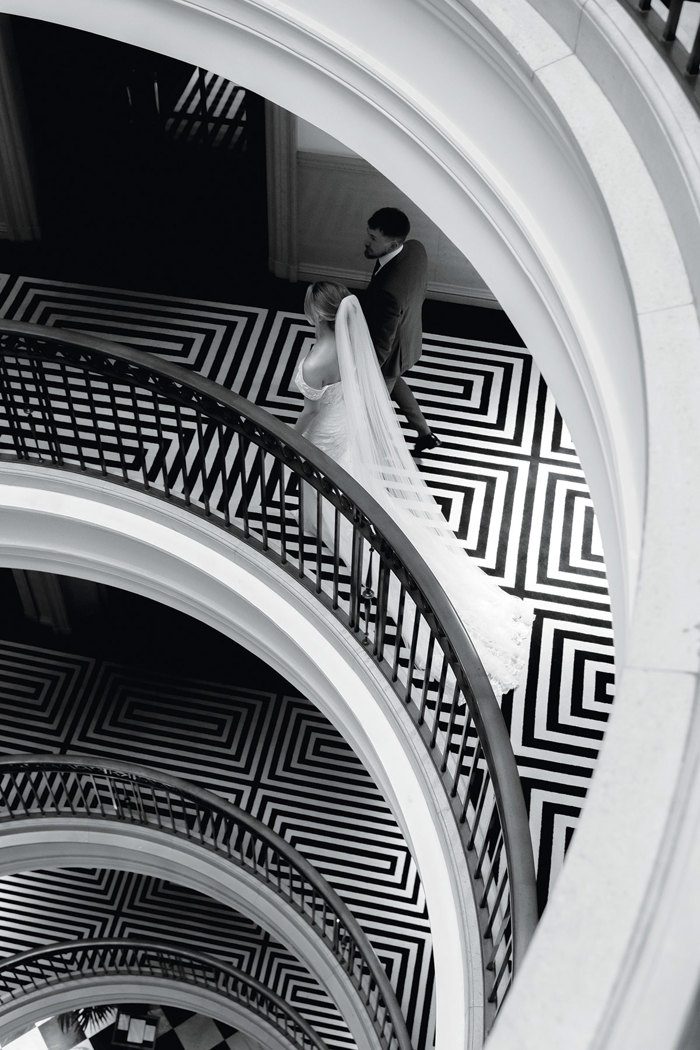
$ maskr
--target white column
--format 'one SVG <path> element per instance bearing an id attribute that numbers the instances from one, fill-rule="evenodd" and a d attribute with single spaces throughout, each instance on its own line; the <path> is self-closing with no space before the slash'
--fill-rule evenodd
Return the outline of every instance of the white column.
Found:
<path id="1" fill-rule="evenodd" d="M 283 109 L 266 100 L 265 114 L 268 221 L 268 267 L 276 277 L 292 281 L 297 281 L 297 118 Z"/>
<path id="2" fill-rule="evenodd" d="M 39 228 L 28 148 L 27 121 L 16 59 L 10 19 L 7 15 L 0 15 L 0 238 L 15 240 L 30 240 L 39 238 Z"/>

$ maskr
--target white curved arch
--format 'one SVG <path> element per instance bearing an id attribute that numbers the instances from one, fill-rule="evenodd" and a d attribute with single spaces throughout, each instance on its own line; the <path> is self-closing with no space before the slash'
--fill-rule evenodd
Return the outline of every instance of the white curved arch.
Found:
<path id="1" fill-rule="evenodd" d="M 697 266 L 698 208 L 668 209 L 685 228 L 675 237 L 663 201 L 638 149 L 661 155 L 651 166 L 669 196 L 697 191 L 697 119 L 672 124 L 667 99 L 682 109 L 684 100 L 616 0 L 385 0 L 357 0 L 351 5 L 323 0 L 102 0 L 64 0 L 57 12 L 54 0 L 0 0 L 1 10 L 60 21 L 197 62 L 246 84 L 344 140 L 400 186 L 468 254 L 534 352 L 573 434 L 590 484 L 602 530 L 615 617 L 620 687 L 593 788 L 564 870 L 525 967 L 502 1012 L 493 1039 L 493 1047 L 557 1045 L 613 1047 L 609 1009 L 623 997 L 628 944 L 638 923 L 653 923 L 660 892 L 654 873 L 667 825 L 690 826 L 681 791 L 697 761 L 696 743 L 684 750 L 698 678 L 699 493 L 686 483 L 695 476 L 700 435 L 700 333 L 697 308 L 682 260 Z M 657 96 L 652 135 L 631 111 L 640 97 L 640 66 Z M 651 1046 L 652 1028 L 638 1025 L 638 1046 Z M 654 818 L 642 831 L 635 822 L 642 805 Z M 607 894 L 595 892 L 603 868 Z M 603 28 L 608 35 L 604 49 L 595 47 Z M 548 1009 L 554 988 L 561 1010 Z M 607 87 L 624 121 L 598 84 Z M 642 786 L 637 769 L 647 763 Z"/>
<path id="2" fill-rule="evenodd" d="M 441 1021 L 447 1040 L 464 1047 L 479 1045 L 483 1029 L 480 942 L 467 867 L 443 786 L 422 742 L 417 738 L 404 707 L 368 655 L 297 581 L 219 528 L 141 493 L 124 490 L 101 480 L 0 462 L 0 505 L 3 509 L 0 539 L 0 564 L 72 575 L 123 587 L 179 609 L 237 640 L 300 688 L 338 728 L 363 761 L 396 816 L 419 869 L 429 909 L 436 972 L 446 997 Z M 14 871 L 32 856 L 31 830 L 20 851 L 5 828 L 1 863 Z M 182 845 L 174 842 L 172 864 Z M 323 969 L 313 968 L 325 984 Z"/>
<path id="3" fill-rule="evenodd" d="M 198 63 L 245 85 L 341 138 L 406 192 L 474 263 L 534 353 L 572 433 L 591 485 L 606 551 L 619 648 L 623 648 L 640 553 L 646 449 L 643 380 L 638 351 L 637 320 L 628 278 L 600 190 L 587 168 L 583 153 L 549 100 L 533 89 L 524 62 L 516 66 L 475 4 L 456 5 L 448 0 L 356 0 L 351 9 L 317 0 L 285 4 L 273 0 L 101 0 L 65 0 L 58 12 L 50 0 L 0 0 L 0 9 L 58 21 Z M 660 243 L 650 247 L 670 265 L 671 256 L 651 209 L 646 233 Z M 544 66 L 566 53 L 551 31 L 537 55 Z M 377 42 L 395 37 L 397 24 L 404 28 L 399 45 L 383 48 Z"/>
<path id="4" fill-rule="evenodd" d="M 93 820 L 74 820 L 69 817 L 19 820 L 4 828 L 0 853 L 0 875 L 49 869 L 85 867 L 126 870 L 183 885 L 243 914 L 286 946 L 306 967 L 325 989 L 342 1014 L 359 1050 L 377 1050 L 380 1044 L 368 1015 L 340 963 L 333 959 L 293 908 L 280 906 L 273 889 L 264 885 L 249 872 L 233 866 L 223 857 L 208 853 L 193 843 L 162 835 L 152 829 Z M 3 1009 L 0 1023 L 5 1023 Z"/>

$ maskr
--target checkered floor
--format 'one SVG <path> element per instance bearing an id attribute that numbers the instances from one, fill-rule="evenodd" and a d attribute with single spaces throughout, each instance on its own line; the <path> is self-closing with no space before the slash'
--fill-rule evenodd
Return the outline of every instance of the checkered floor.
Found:
<path id="1" fill-rule="evenodd" d="M 237 1031 L 232 1026 L 191 1011 L 169 1006 L 153 1008 L 152 1012 L 158 1014 L 158 1023 L 156 1041 L 156 1050 L 233 1050 L 242 1045 L 240 1039 L 236 1039 Z M 85 1050 L 111 1050 L 112 1046 L 113 1022 L 86 1040 Z"/>
<path id="2" fill-rule="evenodd" d="M 260 1050 L 259 1045 L 230 1025 L 191 1011 L 170 1006 L 151 1006 L 149 1012 L 157 1016 L 157 1030 L 155 1050 Z M 96 1032 L 76 1043 L 68 1039 L 64 1044 L 64 1050 L 113 1050 L 114 1016 L 111 1016 Z M 55 1022 L 40 1027 L 40 1032 L 45 1029 L 43 1041 L 47 1050 L 54 1050 L 52 1035 Z M 12 1043 L 4 1050 L 12 1050 Z"/>

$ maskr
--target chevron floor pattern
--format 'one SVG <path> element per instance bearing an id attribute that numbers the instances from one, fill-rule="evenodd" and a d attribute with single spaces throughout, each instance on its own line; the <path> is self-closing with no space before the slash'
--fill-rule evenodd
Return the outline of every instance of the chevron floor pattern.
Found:
<path id="1" fill-rule="evenodd" d="M 542 906 L 557 877 L 583 805 L 614 695 L 613 634 L 602 547 L 586 482 L 572 442 L 530 352 L 519 347 L 452 334 L 426 333 L 424 355 L 409 379 L 428 419 L 443 439 L 442 447 L 423 461 L 424 476 L 470 556 L 506 588 L 531 600 L 537 612 L 527 679 L 503 704 L 527 799 L 538 873 L 538 889 Z M 201 373 L 267 408 L 283 420 L 291 421 L 299 410 L 301 397 L 289 388 L 295 364 L 310 338 L 310 330 L 300 313 L 4 275 L 0 279 L 0 316 L 94 334 L 156 353 Z M 383 857 L 372 841 L 372 816 L 353 839 L 381 869 Z M 276 797 L 281 824 L 297 810 L 297 796 L 284 793 Z M 426 943 L 421 932 L 420 984 L 430 999 Z M 313 762 L 327 774 L 338 758 L 335 745 Z M 106 734 L 118 753 L 124 727 L 117 723 Z M 406 929 L 413 929 L 412 907 L 420 911 L 420 892 L 415 889 Z M 57 696 L 68 686 L 61 675 Z M 429 1024 L 421 1020 L 422 1035 L 427 1035 Z M 205 771 L 203 782 L 215 787 Z"/>
<path id="2" fill-rule="evenodd" d="M 305 1017 L 333 1049 L 350 1050 L 356 1046 L 337 1008 L 302 963 L 249 919 L 181 886 L 120 870 L 58 869 L 0 878 L 0 912 L 3 933 L 0 955 L 4 957 L 57 941 L 79 941 L 89 938 L 134 938 L 174 947 L 185 945 L 192 951 L 203 953 L 240 969 L 269 986 Z"/>
<path id="3" fill-rule="evenodd" d="M 433 1025 L 433 975 L 429 920 L 417 870 L 389 808 L 360 762 L 339 734 L 305 697 L 160 674 L 21 643 L 1 642 L 0 647 L 0 707 L 6 754 L 57 750 L 129 760 L 188 779 L 222 795 L 265 822 L 301 851 L 336 888 L 363 926 L 391 978 L 414 1033 L 416 1047 L 431 1046 Z M 130 874 L 108 871 L 41 871 L 0 879 L 0 953 L 13 954 L 57 939 L 150 934 L 161 940 L 164 931 L 181 929 L 187 915 L 188 944 L 240 966 L 247 962 L 321 1030 L 330 1046 L 348 1047 L 349 1035 L 328 1000 L 300 964 L 242 916 L 224 915 L 218 906 L 179 887 Z M 246 938 L 252 946 L 241 956 Z"/>

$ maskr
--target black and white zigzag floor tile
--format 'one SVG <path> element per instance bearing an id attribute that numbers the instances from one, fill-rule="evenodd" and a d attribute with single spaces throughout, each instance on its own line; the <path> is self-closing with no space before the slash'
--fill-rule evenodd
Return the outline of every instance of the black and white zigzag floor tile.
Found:
<path id="1" fill-rule="evenodd" d="M 141 939 L 165 946 L 182 947 L 211 956 L 262 981 L 299 1011 L 332 1048 L 351 1050 L 355 1044 L 340 1013 L 320 985 L 298 959 L 251 920 L 205 896 L 169 882 L 119 870 L 61 869 L 0 877 L 0 958 L 61 941 L 80 941 L 90 938 L 126 938 Z"/>
<path id="2" fill-rule="evenodd" d="M 526 586 L 529 592 L 541 599 L 547 596 L 568 600 L 573 605 L 599 606 L 609 612 L 609 599 L 601 544 L 589 493 L 580 471 L 574 471 L 544 463 L 538 469 L 533 497 L 532 524 L 526 570 Z"/>
<path id="3" fill-rule="evenodd" d="M 236 1047 L 254 1046 L 247 1039 L 243 1043 L 239 1032 L 231 1025 L 179 1007 L 151 1005 L 148 1014 L 154 1019 L 156 1027 L 156 1038 L 154 1050 L 232 1050 Z M 90 1036 L 71 1050 L 112 1050 L 116 1015 L 112 1013 L 106 1021 L 95 1031 L 95 1025 L 90 1027 Z"/>
<path id="4" fill-rule="evenodd" d="M 571 652 L 587 654 L 585 637 L 594 636 L 612 654 L 612 633 L 602 550 L 588 491 L 569 435 L 529 353 L 524 348 L 427 333 L 424 354 L 410 378 L 432 424 L 444 439 L 444 445 L 423 463 L 424 476 L 471 557 L 509 589 L 531 599 L 543 620 L 554 602 L 562 607 L 557 639 L 570 632 Z M 285 311 L 269 312 L 202 300 L 192 303 L 173 298 L 25 278 L 7 278 L 0 293 L 0 315 L 73 328 L 120 340 L 191 366 L 290 421 L 301 403 L 291 382 L 299 355 L 307 348 L 312 334 L 302 316 Z M 539 709 L 550 685 L 559 689 L 555 647 L 551 649 L 552 664 L 539 657 L 531 666 L 524 701 L 529 710 Z M 525 742 L 514 737 L 516 755 Z M 580 620 L 583 632 L 573 630 Z M 566 627 L 567 610 L 572 627 Z"/>
<path id="5" fill-rule="evenodd" d="M 267 309 L 193 300 L 187 304 L 176 298 L 34 279 L 29 283 L 13 282 L 4 275 L 5 283 L 0 286 L 0 316 L 18 321 L 72 330 L 156 353 L 165 359 L 193 369 L 228 388 L 249 397 L 247 374 L 255 368 L 257 352 L 268 315 Z"/>
<path id="6" fill-rule="evenodd" d="M 3 754 L 15 754 L 25 752 L 59 752 L 67 746 L 71 733 L 72 712 L 81 707 L 94 671 L 95 663 L 91 658 L 51 652 L 47 653 L 22 645 L 5 642 L 0 648 L 0 701 Z"/>
<path id="7" fill-rule="evenodd" d="M 95 660 L 85 665 L 58 652 L 15 643 L 0 643 L 0 666 L 11 670 L 0 698 L 0 722 L 12 720 L 17 728 L 6 751 L 17 753 L 55 750 L 132 761 L 191 780 L 220 794 L 268 824 L 304 854 L 332 884 L 357 916 L 391 977 L 419 1045 L 431 1045 L 433 972 L 429 921 L 418 871 L 388 806 L 350 747 L 306 698 L 153 673 Z M 66 672 L 77 665 L 82 672 L 73 705 L 64 702 Z M 52 717 L 34 722 L 37 694 Z M 83 922 L 80 911 L 72 919 L 68 908 L 65 921 Z M 43 928 L 44 921 L 32 915 L 29 924 Z M 14 914 L 19 936 L 23 936 L 20 914 Z"/>

